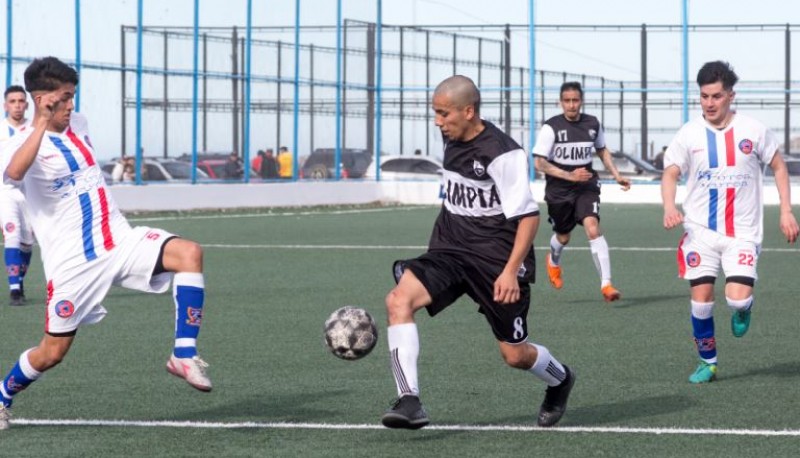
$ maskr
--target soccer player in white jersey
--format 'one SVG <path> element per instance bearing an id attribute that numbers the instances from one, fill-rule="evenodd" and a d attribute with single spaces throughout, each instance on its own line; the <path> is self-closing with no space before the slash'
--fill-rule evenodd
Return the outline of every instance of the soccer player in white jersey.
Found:
<path id="1" fill-rule="evenodd" d="M 776 136 L 760 122 L 730 108 L 735 96 L 733 88 L 738 78 L 727 62 L 715 61 L 704 64 L 697 76 L 703 115 L 686 123 L 672 140 L 665 154 L 662 183 L 663 223 L 667 230 L 683 224 L 685 231 L 678 248 L 677 259 L 679 276 L 689 281 L 691 292 L 691 321 L 700 363 L 688 379 L 692 383 L 709 383 L 717 377 L 717 353 L 713 320 L 714 284 L 720 268 L 726 276 L 725 299 L 732 312 L 731 329 L 735 337 L 743 337 L 749 328 L 753 303 L 753 288 L 757 278 L 756 272 L 763 235 L 762 169 L 765 163 L 773 169 L 780 203 L 780 228 L 789 243 L 794 243 L 798 236 L 798 224 L 791 209 L 789 176 L 786 165 L 779 151 Z M 675 204 L 677 182 L 682 174 L 685 178 L 687 191 L 682 213 Z"/>
<path id="2" fill-rule="evenodd" d="M 563 285 L 561 262 L 563 251 L 570 241 L 572 230 L 579 224 L 583 226 L 588 239 L 593 259 L 600 278 L 600 291 L 605 301 L 610 302 L 620 299 L 621 293 L 612 285 L 609 248 L 600 226 L 600 184 L 597 173 L 592 168 L 593 157 L 597 155 L 618 184 L 626 191 L 630 188 L 630 181 L 620 175 L 612 160 L 611 153 L 606 144 L 602 127 L 596 117 L 581 112 L 583 90 L 579 82 L 564 82 L 560 89 L 560 102 L 563 113 L 547 120 L 542 127 L 533 150 L 536 168 L 546 175 L 545 197 L 549 218 L 553 231 L 550 241 L 550 252 L 546 259 L 547 272 L 551 285 L 556 289 L 561 289 Z"/>
<path id="3" fill-rule="evenodd" d="M 207 364 L 197 355 L 196 342 L 203 314 L 204 288 L 202 248 L 196 243 L 157 229 L 145 227 L 132 228 L 120 212 L 107 188 L 89 139 L 86 119 L 73 111 L 73 102 L 78 76 L 75 70 L 53 56 L 34 60 L 25 71 L 25 85 L 34 102 L 34 114 L 30 127 L 14 136 L 0 154 L 0 166 L 4 181 L 21 185 L 29 206 L 32 223 L 40 245 L 47 284 L 47 296 L 44 336 L 38 345 L 23 352 L 0 386 L 0 430 L 9 427 L 9 409 L 13 397 L 41 376 L 43 372 L 60 363 L 67 353 L 80 325 L 99 322 L 107 314 L 101 303 L 112 285 L 153 293 L 166 292 L 172 278 L 175 307 L 175 346 L 167 364 L 167 370 L 200 391 L 211 391 L 212 385 L 205 371 Z"/>
<path id="4" fill-rule="evenodd" d="M 539 210 L 529 188 L 529 159 L 522 148 L 498 128 L 479 117 L 480 93 L 470 78 L 458 75 L 446 79 L 435 88 L 432 102 L 436 123 L 444 137 L 443 181 L 446 196 L 431 235 L 428 251 L 417 258 L 394 262 L 394 273 L 397 285 L 386 297 L 388 324 L 387 338 L 398 397 L 382 418 L 382 423 L 389 428 L 418 429 L 428 424 L 429 418 L 420 401 L 417 364 L 420 345 L 414 314 L 424 308 L 433 317 L 465 294 L 475 301 L 491 328 L 505 362 L 510 366 L 526 371 L 543 381 L 548 387 L 538 414 L 537 425 L 551 426 L 557 423 L 565 411 L 568 397 L 576 379 L 575 373 L 552 356 L 547 348 L 528 341 L 527 320 L 530 301 L 530 285 L 534 280 L 535 261 L 532 244 L 539 222 Z"/>
<path id="5" fill-rule="evenodd" d="M 12 184 L 0 183 L 0 222 L 2 222 L 4 242 L 4 257 L 10 291 L 10 305 L 15 306 L 23 305 L 25 301 L 24 286 L 23 280 L 31 260 L 34 238 L 30 223 L 27 216 L 27 208 L 24 197 L 20 189 Z M 25 114 L 28 106 L 27 98 L 24 88 L 18 85 L 8 86 L 4 93 L 4 109 L 7 115 L 0 123 L 0 150 L 15 133 L 26 128 L 28 124 Z"/>

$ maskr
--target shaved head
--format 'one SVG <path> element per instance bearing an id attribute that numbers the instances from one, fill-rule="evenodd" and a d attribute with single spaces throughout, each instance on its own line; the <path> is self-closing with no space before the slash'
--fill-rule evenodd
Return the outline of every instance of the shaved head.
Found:
<path id="1" fill-rule="evenodd" d="M 480 98 L 480 92 L 474 83 L 470 78 L 460 75 L 454 75 L 441 82 L 436 88 L 434 92 L 434 97 L 439 96 L 447 96 L 453 105 L 462 108 L 469 106 L 474 107 L 475 114 L 479 114 Z"/>
<path id="2" fill-rule="evenodd" d="M 435 114 L 434 124 L 441 130 L 443 135 L 452 140 L 463 141 L 469 141 L 483 131 L 484 126 L 479 114 L 480 93 L 471 79 L 461 75 L 455 75 L 444 80 L 435 89 L 432 100 L 432 107 Z"/>

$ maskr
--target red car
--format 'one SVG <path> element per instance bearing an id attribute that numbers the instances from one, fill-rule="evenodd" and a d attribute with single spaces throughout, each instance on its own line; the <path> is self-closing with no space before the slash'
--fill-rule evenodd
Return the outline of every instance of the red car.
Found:
<path id="1" fill-rule="evenodd" d="M 203 171 L 207 174 L 209 179 L 226 179 L 225 174 L 225 166 L 228 159 L 205 159 L 197 161 L 197 168 Z M 251 169 L 250 172 L 250 179 L 256 179 L 260 178 L 258 174 Z"/>

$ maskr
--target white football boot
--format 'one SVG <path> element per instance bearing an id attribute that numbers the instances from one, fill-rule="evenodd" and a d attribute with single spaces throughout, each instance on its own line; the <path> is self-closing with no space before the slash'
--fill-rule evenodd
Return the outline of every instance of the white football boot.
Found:
<path id="1" fill-rule="evenodd" d="M 212 390 L 212 384 L 206 372 L 206 368 L 210 366 L 203 360 L 198 355 L 191 358 L 178 358 L 172 354 L 165 368 L 172 374 L 183 379 L 193 387 L 201 391 L 208 392 Z"/>
<path id="2" fill-rule="evenodd" d="M 0 430 L 7 430 L 10 426 L 10 421 L 11 415 L 10 408 L 6 407 L 0 402 Z"/>

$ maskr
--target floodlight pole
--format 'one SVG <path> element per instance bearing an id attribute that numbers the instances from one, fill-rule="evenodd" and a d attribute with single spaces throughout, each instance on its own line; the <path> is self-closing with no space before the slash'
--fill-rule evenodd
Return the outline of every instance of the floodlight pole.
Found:
<path id="1" fill-rule="evenodd" d="M 135 170 L 135 183 L 140 186 L 142 182 L 141 169 L 143 165 L 141 140 L 142 132 L 142 74 L 142 43 L 143 39 L 142 35 L 143 19 L 143 0 L 137 0 L 137 21 L 136 66 L 136 111 L 135 120 L 136 124 L 135 133 L 135 161 L 136 165 Z"/>
<path id="2" fill-rule="evenodd" d="M 683 90 L 682 113 L 682 117 L 683 123 L 687 123 L 689 119 L 688 108 L 688 83 L 689 79 L 688 60 L 689 49 L 688 32 L 688 0 L 682 0 L 682 70 Z"/>
<path id="3" fill-rule="evenodd" d="M 535 131 L 536 127 L 535 116 L 535 71 L 536 67 L 535 38 L 535 16 L 534 12 L 535 4 L 535 0 L 529 0 L 529 64 L 530 68 L 529 75 L 529 149 L 532 154 L 535 143 Z M 535 179 L 535 169 L 532 162 L 529 171 L 531 180 Z"/>
<path id="4" fill-rule="evenodd" d="M 342 63 L 342 0 L 337 0 L 336 44 L 336 102 L 335 115 L 336 119 L 335 124 L 335 143 L 336 141 L 334 160 L 335 180 L 339 181 L 341 174 L 340 164 L 341 160 L 341 103 L 342 81 L 342 73 L 341 69 Z"/>
<path id="5" fill-rule="evenodd" d="M 199 0 L 194 0 L 194 7 L 193 30 L 193 60 L 192 83 L 192 156 L 191 181 L 193 184 L 197 182 L 197 143 L 198 121 L 198 83 L 199 27 Z"/>
<path id="6" fill-rule="evenodd" d="M 80 75 L 81 69 L 81 27 L 80 0 L 75 0 L 75 13 L 74 11 L 75 19 L 75 64 L 77 73 Z M 75 101 L 75 111 L 80 112 L 81 89 L 80 85 L 76 88 Z"/>
<path id="7" fill-rule="evenodd" d="M 6 0 L 7 18 L 7 31 L 6 54 L 6 88 L 12 84 L 12 57 L 13 48 L 12 44 L 13 34 L 13 21 L 12 23 L 13 4 L 12 0 Z"/>
<path id="8" fill-rule="evenodd" d="M 251 117 L 250 113 L 251 101 L 251 50 L 252 44 L 251 40 L 252 30 L 252 0 L 247 0 L 246 36 L 245 65 L 245 76 L 244 87 L 245 91 L 244 102 L 244 127 L 243 150 L 242 159 L 243 157 L 244 182 L 249 184 L 250 178 L 250 121 Z"/>
<path id="9" fill-rule="evenodd" d="M 294 71 L 294 98 L 293 103 L 294 107 L 293 134 L 292 142 L 293 146 L 293 166 L 292 175 L 295 180 L 299 177 L 299 166 L 298 162 L 299 154 L 298 134 L 299 126 L 299 83 L 300 61 L 300 0 L 296 0 L 295 5 L 295 43 L 294 56 L 295 60 Z"/>

